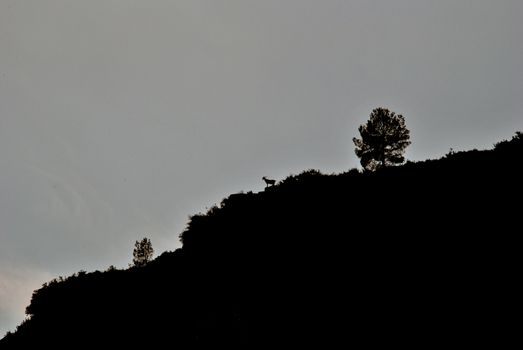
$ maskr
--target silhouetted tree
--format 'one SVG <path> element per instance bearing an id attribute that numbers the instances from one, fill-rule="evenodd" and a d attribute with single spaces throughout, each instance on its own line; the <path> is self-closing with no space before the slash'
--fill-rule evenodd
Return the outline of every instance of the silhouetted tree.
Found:
<path id="1" fill-rule="evenodd" d="M 146 265 L 152 258 L 154 252 L 151 241 L 147 238 L 144 238 L 140 241 L 135 241 L 135 247 L 133 253 L 133 262 L 134 266 L 140 267 Z"/>
<path id="2" fill-rule="evenodd" d="M 355 150 L 356 155 L 360 158 L 360 162 L 364 169 L 369 170 L 374 170 L 388 166 L 403 163 L 405 160 L 403 155 L 407 146 L 410 145 L 410 132 L 406 127 L 404 117 L 400 115 L 383 108 L 377 108 L 372 111 L 369 121 L 358 128 L 362 139 L 352 138 L 356 147 Z"/>

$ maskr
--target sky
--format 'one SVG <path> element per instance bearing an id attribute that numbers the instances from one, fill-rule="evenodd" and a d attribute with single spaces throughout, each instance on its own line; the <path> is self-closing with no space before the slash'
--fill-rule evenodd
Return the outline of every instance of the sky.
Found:
<path id="1" fill-rule="evenodd" d="M 351 141 L 374 107 L 385 107 L 404 115 L 413 141 L 405 156 L 412 161 L 440 157 L 450 150 L 486 149 L 523 129 L 523 2 L 519 0 L 181 0 L 0 0 L 0 337 L 22 321 L 33 290 L 49 279 L 83 270 L 104 270 L 111 265 L 124 269 L 131 261 L 134 241 L 149 236 L 157 254 L 180 247 L 178 237 L 192 214 L 202 212 L 233 192 L 263 190 L 262 175 L 278 180 L 311 168 L 332 174 L 360 166 Z"/>

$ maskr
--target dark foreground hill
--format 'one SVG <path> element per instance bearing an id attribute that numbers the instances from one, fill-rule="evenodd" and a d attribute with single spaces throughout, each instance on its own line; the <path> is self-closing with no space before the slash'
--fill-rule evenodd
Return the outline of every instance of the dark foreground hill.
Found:
<path id="1" fill-rule="evenodd" d="M 415 163 L 371 173 L 350 172 L 337 175 L 322 175 L 312 170 L 290 177 L 263 192 L 232 195 L 204 215 L 193 216 L 181 236 L 183 248 L 163 254 L 143 268 L 77 274 L 66 279 L 50 282 L 35 292 L 27 311 L 28 319 L 0 342 L 0 349 L 109 347 L 126 348 L 262 348 L 317 346 L 323 348 L 352 346 L 370 348 L 379 345 L 410 347 L 488 345 L 501 346 L 519 331 L 520 299 L 520 252 L 523 164 L 523 134 L 519 133 L 512 140 L 499 143 L 493 150 L 452 153 L 441 159 Z"/>

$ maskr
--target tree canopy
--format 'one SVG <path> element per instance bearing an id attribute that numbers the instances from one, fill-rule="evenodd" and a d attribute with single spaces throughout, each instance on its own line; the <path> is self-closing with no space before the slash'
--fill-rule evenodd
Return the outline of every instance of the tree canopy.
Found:
<path id="1" fill-rule="evenodd" d="M 384 167 L 403 163 L 405 159 L 403 155 L 407 146 L 410 145 L 410 133 L 405 124 L 405 120 L 403 116 L 390 111 L 385 108 L 376 108 L 371 112 L 369 120 L 358 128 L 361 138 L 352 138 L 356 147 L 355 150 L 356 155 L 360 158 L 360 162 L 364 169 L 372 171 Z"/>
<path id="2" fill-rule="evenodd" d="M 140 241 L 135 241 L 135 247 L 133 253 L 133 266 L 140 267 L 146 265 L 152 258 L 154 252 L 151 241 L 147 238 L 144 238 Z"/>

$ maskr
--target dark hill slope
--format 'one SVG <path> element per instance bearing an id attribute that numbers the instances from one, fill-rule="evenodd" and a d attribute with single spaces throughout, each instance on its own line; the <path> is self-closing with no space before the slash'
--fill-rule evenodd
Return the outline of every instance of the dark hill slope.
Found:
<path id="1" fill-rule="evenodd" d="M 354 346 L 393 345 L 410 346 L 491 344 L 500 345 L 516 332 L 514 317 L 519 315 L 520 269 L 516 263 L 520 255 L 523 162 L 523 135 L 519 133 L 513 140 L 499 143 L 494 150 L 452 153 L 442 158 L 364 174 L 353 171 L 338 175 L 322 175 L 312 170 L 289 178 L 263 192 L 232 195 L 204 215 L 193 216 L 181 237 L 184 248 L 163 254 L 145 267 L 80 274 L 47 284 L 35 292 L 26 313 L 31 317 L 0 342 L 0 349 L 19 349 L 37 346 L 48 348 L 72 348 L 92 346 L 195 348 L 224 346 L 241 348 L 318 345 Z"/>

